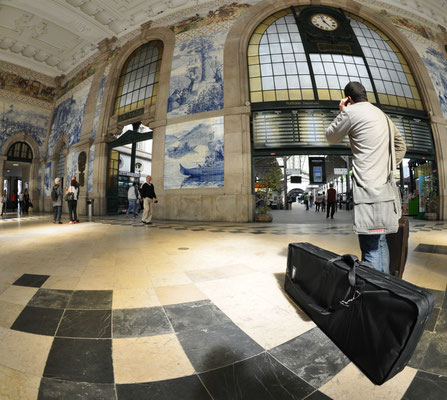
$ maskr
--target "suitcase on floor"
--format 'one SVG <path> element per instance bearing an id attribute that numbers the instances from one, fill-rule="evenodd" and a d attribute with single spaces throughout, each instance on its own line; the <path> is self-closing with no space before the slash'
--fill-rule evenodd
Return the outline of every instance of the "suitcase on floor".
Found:
<path id="1" fill-rule="evenodd" d="M 409 228 L 409 224 L 408 219 L 404 216 L 402 216 L 399 221 L 399 227 L 398 232 L 391 234 L 386 235 L 387 242 L 390 254 L 390 274 L 398 277 L 402 278 L 405 266 L 407 260 L 408 250 Z"/>
<path id="2" fill-rule="evenodd" d="M 285 290 L 292 299 L 320 328 L 339 348 L 374 384 L 381 385 L 403 369 L 410 359 L 423 332 L 429 316 L 434 306 L 434 295 L 429 291 L 387 274 L 377 271 L 366 263 L 361 263 L 354 255 L 338 255 L 307 243 L 290 243 L 288 250 L 288 257 L 285 284 Z"/>

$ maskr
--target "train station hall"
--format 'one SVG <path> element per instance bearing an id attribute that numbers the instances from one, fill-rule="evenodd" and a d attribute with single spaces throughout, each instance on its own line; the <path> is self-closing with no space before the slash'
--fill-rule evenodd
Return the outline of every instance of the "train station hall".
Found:
<path id="1" fill-rule="evenodd" d="M 0 400 L 447 400 L 447 0 L 0 0 Z M 358 196 L 358 148 L 348 133 L 335 144 L 325 132 L 358 104 L 344 93 L 350 81 L 362 84 L 365 102 L 397 130 L 407 150 L 398 163 L 377 157 L 377 162 L 390 167 L 387 183 L 396 188 L 395 214 L 402 212 L 400 232 L 382 236 L 390 249 L 389 275 L 353 261 L 363 257 L 355 222 L 362 204 Z M 366 288 L 372 281 L 398 287 L 403 297 L 423 292 L 432 304 L 424 320 L 403 326 L 404 315 L 384 300 L 368 304 Z M 305 290 L 300 305 L 291 290 L 309 280 L 329 297 L 341 280 L 330 279 L 329 267 L 352 259 L 343 284 L 353 289 L 333 305 L 309 305 L 312 293 Z M 397 338 L 406 335 L 397 346 L 413 348 L 375 378 L 369 373 L 370 361 L 398 358 L 386 345 L 390 330 Z M 318 262 L 304 262 L 300 268 L 290 259 L 298 247 L 327 256 L 324 284 L 312 277 Z M 335 323 L 339 315 L 350 315 L 334 338 L 314 312 Z M 375 342 L 352 355 L 348 348 L 361 340 Z M 361 323 L 370 318 L 382 321 L 372 328 Z M 358 361 L 369 357 L 368 369 Z"/>

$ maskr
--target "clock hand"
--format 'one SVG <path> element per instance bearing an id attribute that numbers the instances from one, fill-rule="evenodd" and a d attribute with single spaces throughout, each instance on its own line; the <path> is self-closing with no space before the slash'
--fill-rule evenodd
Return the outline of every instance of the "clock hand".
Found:
<path id="1" fill-rule="evenodd" d="M 332 26 L 328 24 L 326 20 L 322 19 L 322 20 L 327 26 L 331 27 Z"/>

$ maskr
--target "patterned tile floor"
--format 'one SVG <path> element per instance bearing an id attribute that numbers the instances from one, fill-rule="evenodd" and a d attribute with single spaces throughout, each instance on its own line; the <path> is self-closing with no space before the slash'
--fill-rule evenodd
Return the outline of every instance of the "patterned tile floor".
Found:
<path id="1" fill-rule="evenodd" d="M 437 222 L 411 221 L 410 250 L 404 279 L 433 290 L 436 300 L 435 309 L 410 363 L 402 372 L 382 386 L 374 386 L 284 294 L 283 285 L 288 242 L 308 241 L 338 253 L 360 253 L 350 222 L 320 219 L 319 223 L 293 224 L 245 224 L 169 222 L 156 221 L 150 226 L 144 226 L 124 216 L 97 218 L 74 225 L 53 225 L 48 214 L 18 219 L 3 219 L 0 227 L 0 399 L 208 399 L 312 399 L 425 399 L 434 400 L 447 398 L 447 262 L 444 254 L 415 251 L 420 244 L 443 246 L 447 241 L 447 224 Z"/>

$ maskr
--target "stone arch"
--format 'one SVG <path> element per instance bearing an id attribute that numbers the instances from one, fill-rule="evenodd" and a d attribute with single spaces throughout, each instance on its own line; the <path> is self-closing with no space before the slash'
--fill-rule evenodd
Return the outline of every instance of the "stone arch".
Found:
<path id="1" fill-rule="evenodd" d="M 20 132 L 22 133 L 15 134 L 8 138 L 4 144 L 2 148 L 1 155 L 6 157 L 9 149 L 14 143 L 19 142 L 25 142 L 30 146 L 33 153 L 33 160 L 40 160 L 40 152 L 39 147 L 37 143 L 34 138 L 25 132 Z"/>
<path id="2" fill-rule="evenodd" d="M 276 12 L 291 6 L 319 5 L 343 9 L 364 19 L 381 29 L 393 42 L 399 49 L 408 62 L 421 96 L 422 101 L 430 118 L 434 141 L 439 175 L 440 189 L 440 216 L 443 220 L 447 215 L 447 158 L 443 156 L 447 151 L 447 141 L 444 137 L 447 122 L 442 113 L 437 94 L 423 61 L 410 41 L 390 22 L 369 8 L 353 1 L 349 0 L 283 0 L 279 2 L 272 0 L 265 0 L 250 8 L 234 23 L 227 36 L 224 49 L 224 101 L 225 109 L 239 107 L 250 106 L 247 57 L 248 44 L 251 36 L 258 25 L 266 18 Z M 242 140 L 249 145 L 250 141 L 250 132 L 249 119 L 245 118 L 245 123 L 241 130 L 246 137 Z"/>

